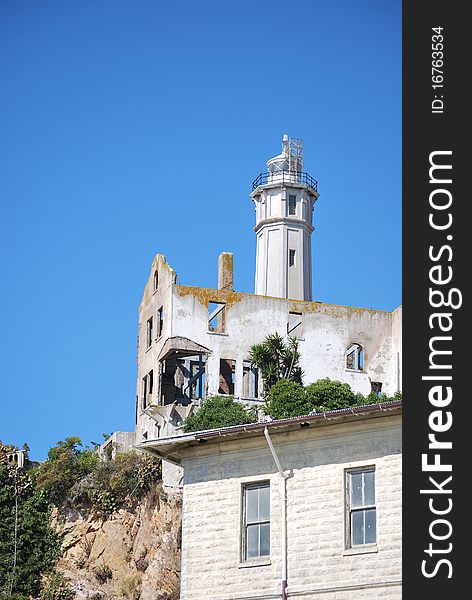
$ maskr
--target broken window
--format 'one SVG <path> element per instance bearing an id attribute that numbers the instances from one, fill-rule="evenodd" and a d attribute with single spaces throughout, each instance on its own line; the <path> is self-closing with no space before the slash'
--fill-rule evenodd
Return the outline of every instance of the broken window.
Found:
<path id="1" fill-rule="evenodd" d="M 147 324 L 147 345 L 148 349 L 151 346 L 153 337 L 153 317 L 152 317 L 148 319 Z"/>
<path id="2" fill-rule="evenodd" d="M 382 395 L 382 383 L 380 382 L 371 382 L 371 392 L 375 394 L 379 397 Z"/>
<path id="3" fill-rule="evenodd" d="M 288 212 L 289 215 L 296 215 L 296 196 L 294 195 L 289 195 Z"/>
<path id="4" fill-rule="evenodd" d="M 220 359 L 220 365 L 219 386 L 218 393 L 228 395 L 234 395 L 235 367 L 235 361 L 228 359 Z"/>
<path id="5" fill-rule="evenodd" d="M 303 333 L 302 328 L 302 313 L 293 312 L 289 312 L 289 316 L 287 326 L 287 335 L 294 337 L 301 337 Z"/>
<path id="6" fill-rule="evenodd" d="M 346 368 L 353 370 L 363 370 L 364 366 L 364 354 L 362 346 L 358 344 L 353 344 L 346 350 Z"/>
<path id="7" fill-rule="evenodd" d="M 225 309 L 226 305 L 225 303 L 209 302 L 208 313 L 208 331 L 218 333 L 223 333 L 225 330 Z"/>
<path id="8" fill-rule="evenodd" d="M 161 404 L 167 405 L 177 401 L 183 401 L 188 402 L 192 399 L 199 399 L 205 397 L 205 370 L 206 372 L 205 358 L 202 354 L 178 359 L 175 355 L 168 358 L 162 363 L 161 396 Z"/>
<path id="9" fill-rule="evenodd" d="M 295 249 L 289 249 L 289 267 L 291 267 L 295 266 L 295 259 L 296 253 Z"/>
<path id="10" fill-rule="evenodd" d="M 253 367 L 250 361 L 245 360 L 243 363 L 243 371 L 242 394 L 243 398 L 258 398 L 258 389 L 259 385 L 258 370 L 256 367 Z"/>
<path id="11" fill-rule="evenodd" d="M 158 311 L 158 319 L 157 326 L 158 330 L 157 333 L 157 337 L 159 337 L 162 335 L 164 323 L 164 318 L 163 307 L 160 307 Z"/>

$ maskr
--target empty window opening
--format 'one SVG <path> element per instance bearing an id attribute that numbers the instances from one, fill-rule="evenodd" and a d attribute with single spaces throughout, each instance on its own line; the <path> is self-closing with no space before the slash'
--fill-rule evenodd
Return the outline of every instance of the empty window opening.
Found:
<path id="1" fill-rule="evenodd" d="M 346 472 L 346 547 L 350 548 L 363 545 L 376 543 L 375 470 L 373 466 L 367 468 L 357 469 Z"/>
<path id="2" fill-rule="evenodd" d="M 346 350 L 346 368 L 353 370 L 364 370 L 364 352 L 362 346 L 358 344 L 353 344 Z"/>
<path id="3" fill-rule="evenodd" d="M 225 303 L 209 302 L 208 313 L 208 331 L 218 333 L 222 333 L 225 331 L 226 319 L 225 311 L 226 305 Z"/>
<path id="4" fill-rule="evenodd" d="M 151 346 L 153 337 L 153 317 L 151 317 L 147 322 L 147 345 L 148 349 Z"/>
<path id="5" fill-rule="evenodd" d="M 301 337 L 303 333 L 302 313 L 293 312 L 289 312 L 289 316 L 287 326 L 287 334 L 292 337 Z"/>
<path id="6" fill-rule="evenodd" d="M 154 384 L 153 369 L 142 379 L 142 410 L 146 409 L 152 402 L 152 397 Z"/>
<path id="7" fill-rule="evenodd" d="M 188 403 L 193 399 L 200 399 L 205 397 L 206 369 L 205 355 L 196 355 L 188 357 L 178 358 L 174 355 L 165 360 L 162 364 L 161 383 L 161 402 L 164 406 L 175 402 Z"/>
<path id="8" fill-rule="evenodd" d="M 162 307 L 158 309 L 157 329 L 157 337 L 159 337 L 162 335 L 164 324 L 164 316 L 163 307 Z"/>
<path id="9" fill-rule="evenodd" d="M 243 363 L 243 371 L 242 394 L 243 398 L 247 398 L 250 399 L 259 397 L 258 389 L 259 383 L 258 369 L 252 366 L 251 362 L 246 359 Z"/>
<path id="10" fill-rule="evenodd" d="M 234 395 L 235 367 L 235 361 L 228 359 L 220 359 L 220 365 L 219 386 L 218 393 L 228 395 Z"/>
<path id="11" fill-rule="evenodd" d="M 148 397 L 151 396 L 152 396 L 153 390 L 153 383 L 154 385 L 153 378 L 153 370 L 152 370 L 148 373 L 147 378 L 148 376 Z"/>
<path id="12" fill-rule="evenodd" d="M 243 513 L 242 517 L 243 527 L 242 552 L 243 561 L 263 557 L 268 557 L 270 554 L 270 487 L 269 482 L 263 482 L 260 483 L 243 486 Z"/>
<path id="13" fill-rule="evenodd" d="M 158 289 L 158 271 L 156 270 L 154 271 L 153 282 L 153 287 L 155 293 Z"/>
<path id="14" fill-rule="evenodd" d="M 146 375 L 142 380 L 142 400 L 141 405 L 143 410 L 147 408 L 147 401 L 148 379 Z"/>
<path id="15" fill-rule="evenodd" d="M 371 382 L 371 392 L 375 394 L 379 397 L 381 397 L 382 393 L 382 383 L 380 382 Z"/>
<path id="16" fill-rule="evenodd" d="M 288 214 L 291 215 L 296 215 L 296 196 L 294 195 L 289 195 L 288 210 Z"/>
<path id="17" fill-rule="evenodd" d="M 289 267 L 291 267 L 295 266 L 295 263 L 296 253 L 295 249 L 289 249 Z"/>

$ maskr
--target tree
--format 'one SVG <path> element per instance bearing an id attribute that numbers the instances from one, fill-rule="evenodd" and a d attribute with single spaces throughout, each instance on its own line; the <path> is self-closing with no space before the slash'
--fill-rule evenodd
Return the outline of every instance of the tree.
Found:
<path id="1" fill-rule="evenodd" d="M 293 381 L 301 384 L 303 374 L 299 365 L 300 355 L 298 349 L 298 342 L 297 338 L 289 337 L 287 342 L 277 333 L 267 335 L 263 342 L 253 345 L 250 350 L 249 357 L 252 365 L 260 370 L 264 386 L 264 396 L 266 396 L 272 386 L 282 379 Z"/>
<path id="2" fill-rule="evenodd" d="M 50 525 L 51 506 L 43 492 L 36 487 L 35 472 L 29 469 L 29 460 L 25 461 L 26 469 L 17 469 L 15 465 L 7 465 L 0 456 L 0 598 L 14 598 L 18 600 L 25 599 L 29 596 L 37 596 L 41 586 L 42 575 L 52 569 L 61 551 L 60 538 Z M 6 455 L 12 447 L 0 445 L 0 455 Z"/>
<path id="3" fill-rule="evenodd" d="M 196 414 L 191 416 L 186 419 L 184 427 L 184 432 L 191 432 L 245 424 L 255 422 L 256 418 L 254 414 L 244 409 L 243 405 L 233 400 L 232 396 L 212 396 L 203 401 L 202 405 Z"/>

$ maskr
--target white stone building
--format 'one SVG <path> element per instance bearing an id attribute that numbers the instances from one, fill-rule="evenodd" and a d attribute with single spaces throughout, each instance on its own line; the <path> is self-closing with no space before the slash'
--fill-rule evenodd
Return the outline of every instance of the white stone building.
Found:
<path id="1" fill-rule="evenodd" d="M 174 436 L 144 442 L 140 447 L 184 468 L 181 585 L 181 600 L 254 600 L 258 599 L 347 600 L 401 599 L 401 401 L 383 405 L 368 406 L 322 414 Z"/>
<path id="2" fill-rule="evenodd" d="M 274 332 L 298 337 L 305 384 L 327 377 L 349 383 L 354 390 L 366 394 L 374 390 L 392 395 L 401 388 L 401 307 L 391 312 L 312 302 L 311 257 L 312 214 L 318 194 L 316 181 L 303 170 L 303 142 L 284 135 L 282 153 L 267 162 L 267 170 L 254 181 L 251 197 L 256 207 L 255 231 L 257 238 L 255 294 L 233 291 L 233 256 L 229 253 L 220 254 L 218 265 L 218 287 L 214 289 L 178 284 L 176 274 L 162 255 L 155 255 L 139 309 L 138 350 L 138 371 L 136 393 L 136 443 L 174 433 L 186 417 L 206 395 L 229 394 L 247 402 L 260 402 L 261 382 L 248 360 L 250 347 Z"/>

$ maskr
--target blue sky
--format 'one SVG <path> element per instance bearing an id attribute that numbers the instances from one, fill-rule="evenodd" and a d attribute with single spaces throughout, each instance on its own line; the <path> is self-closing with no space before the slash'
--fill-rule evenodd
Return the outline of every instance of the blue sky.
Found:
<path id="1" fill-rule="evenodd" d="M 137 310 L 154 253 L 164 253 L 183 284 L 215 287 L 218 254 L 223 250 L 235 253 L 235 289 L 253 292 L 255 257 L 254 212 L 249 196 L 252 181 L 265 167 L 265 160 L 280 152 L 282 133 L 305 138 L 305 169 L 319 181 L 320 198 L 315 208 L 313 243 L 314 297 L 318 301 L 391 310 L 401 303 L 401 2 L 388 0 L 269 2 L 112 0 L 71 2 L 24 0 L 4 0 L 0 5 L 0 166 L 1 232 L 0 356 L 1 390 L 0 439 L 19 445 L 28 442 L 33 459 L 44 459 L 48 448 L 68 435 L 78 435 L 86 442 L 102 440 L 102 433 L 133 429 L 136 367 Z"/>

